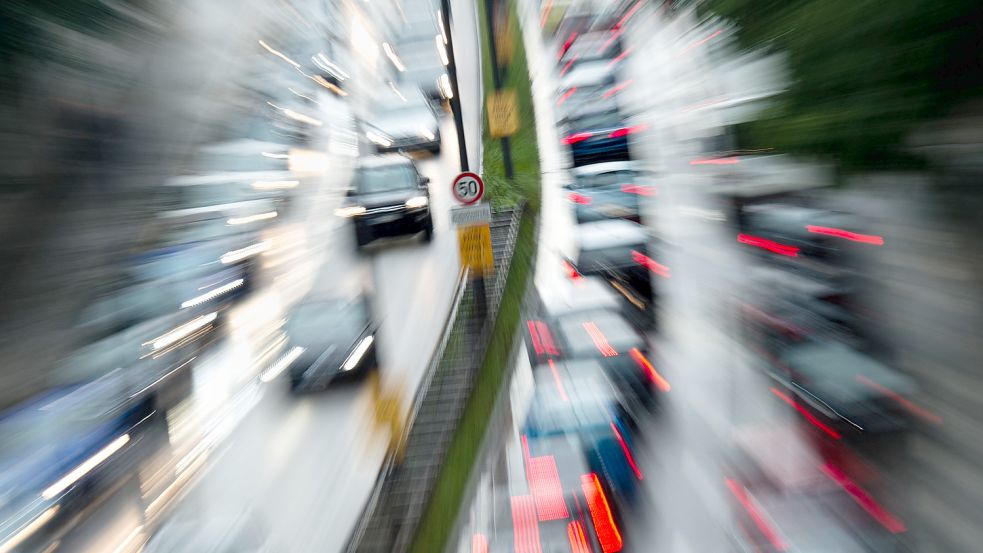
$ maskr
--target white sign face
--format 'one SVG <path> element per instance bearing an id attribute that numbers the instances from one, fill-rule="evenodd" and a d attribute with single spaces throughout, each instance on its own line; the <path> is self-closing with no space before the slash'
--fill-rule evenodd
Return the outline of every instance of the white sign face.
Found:
<path id="1" fill-rule="evenodd" d="M 465 172 L 458 175 L 454 180 L 452 184 L 452 193 L 455 199 L 460 203 L 466 205 L 474 204 L 482 198 L 484 191 L 484 185 L 482 180 L 479 175 L 471 172 Z"/>
<path id="2" fill-rule="evenodd" d="M 491 216 L 491 211 L 488 203 L 481 203 L 477 204 L 452 208 L 451 213 L 452 223 L 456 226 L 463 226 L 489 223 Z"/>

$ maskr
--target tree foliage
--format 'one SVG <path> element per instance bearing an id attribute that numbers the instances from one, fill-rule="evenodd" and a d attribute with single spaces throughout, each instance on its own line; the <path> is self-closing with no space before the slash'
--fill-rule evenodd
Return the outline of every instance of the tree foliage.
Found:
<path id="1" fill-rule="evenodd" d="M 744 49 L 771 49 L 786 52 L 793 83 L 759 119 L 744 126 L 738 134 L 748 147 L 772 147 L 791 152 L 831 156 L 846 169 L 891 166 L 906 161 L 900 144 L 916 123 L 944 114 L 952 105 L 978 95 L 983 81 L 983 4 L 976 0 L 708 0 L 703 8 L 738 24 L 738 41 Z"/>

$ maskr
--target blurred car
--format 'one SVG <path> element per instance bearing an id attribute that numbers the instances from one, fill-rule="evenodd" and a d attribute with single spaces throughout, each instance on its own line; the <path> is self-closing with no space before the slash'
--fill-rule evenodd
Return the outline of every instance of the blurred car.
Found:
<path id="1" fill-rule="evenodd" d="M 655 187 L 649 184 L 632 162 L 608 162 L 581 166 L 572 170 L 574 181 L 564 186 L 568 193 L 568 198 L 574 205 L 575 220 L 579 223 L 620 218 L 638 223 L 642 222 L 640 203 L 643 197 L 654 195 Z"/>
<path id="2" fill-rule="evenodd" d="M 56 540 L 59 535 L 84 520 L 88 506 L 110 493 L 117 483 L 129 478 L 144 458 L 166 444 L 166 434 L 162 426 L 163 419 L 148 396 L 130 400 L 123 372 L 116 371 L 99 379 L 55 388 L 0 413 L 0 521 L 0 551 L 42 550 Z"/>
<path id="3" fill-rule="evenodd" d="M 535 369 L 536 390 L 525 422 L 522 446 L 530 495 L 512 500 L 513 518 L 521 520 L 523 511 L 538 513 L 539 534 L 545 550 L 569 550 L 572 542 L 581 542 L 583 550 L 618 551 L 624 546 L 620 528 L 624 509 L 628 508 L 635 496 L 641 475 L 634 458 L 631 436 L 624 421 L 618 393 L 608 382 L 600 365 L 592 361 L 550 363 Z"/>
<path id="4" fill-rule="evenodd" d="M 294 308 L 287 321 L 288 350 L 284 357 L 289 363 L 288 371 L 291 389 L 295 391 L 323 389 L 333 380 L 350 375 L 362 376 L 377 367 L 376 340 L 377 324 L 373 321 L 369 303 L 364 294 L 352 297 L 307 298 Z"/>
<path id="5" fill-rule="evenodd" d="M 772 257 L 799 257 L 835 263 L 839 261 L 851 243 L 883 245 L 882 237 L 857 232 L 861 224 L 857 219 L 849 214 L 814 208 L 780 204 L 753 205 L 744 209 L 744 230 L 739 240 L 746 244 L 757 247 L 757 251 L 766 252 Z"/>
<path id="6" fill-rule="evenodd" d="M 913 379 L 849 345 L 831 338 L 822 328 L 816 328 L 788 316 L 781 311 L 745 306 L 744 313 L 751 347 L 758 355 L 765 370 L 776 383 L 770 392 L 794 408 L 819 431 L 818 437 L 861 442 L 884 436 L 903 437 L 912 424 L 913 414 L 922 412 L 911 400 L 918 389 Z"/>
<path id="7" fill-rule="evenodd" d="M 580 224 L 575 229 L 575 250 L 568 255 L 568 261 L 575 276 L 599 276 L 604 278 L 635 307 L 642 311 L 652 311 L 656 300 L 657 290 L 653 284 L 652 273 L 661 278 L 670 278 L 670 269 L 652 258 L 658 255 L 654 251 L 657 241 L 645 227 L 631 221 L 612 219 Z"/>
<path id="8" fill-rule="evenodd" d="M 569 147 L 573 167 L 608 161 L 627 161 L 631 159 L 628 138 L 631 134 L 644 130 L 644 125 L 636 125 L 629 122 L 625 116 L 605 105 L 596 106 L 590 105 L 561 123 L 562 143 Z"/>
<path id="9" fill-rule="evenodd" d="M 361 162 L 355 172 L 352 186 L 349 190 L 343 206 L 336 211 L 337 215 L 352 219 L 357 244 L 360 248 L 378 238 L 423 233 L 423 239 L 429 243 L 433 235 L 433 222 L 430 210 L 429 179 L 421 175 L 412 160 L 399 154 L 369 158 Z"/>
<path id="10" fill-rule="evenodd" d="M 397 152 L 428 151 L 434 154 L 439 154 L 441 147 L 441 141 L 438 118 L 433 108 L 419 91 L 406 90 L 399 96 L 386 94 L 384 102 L 369 122 L 364 123 L 364 131 L 366 136 L 375 146 L 378 153 Z"/>

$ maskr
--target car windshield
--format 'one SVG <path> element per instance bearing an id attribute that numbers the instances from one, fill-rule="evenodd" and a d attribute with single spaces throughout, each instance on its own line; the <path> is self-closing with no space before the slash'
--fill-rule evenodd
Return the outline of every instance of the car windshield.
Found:
<path id="1" fill-rule="evenodd" d="M 366 308 L 364 302 L 357 299 L 336 298 L 327 300 L 306 303 L 296 308 L 287 324 L 287 332 L 292 340 L 304 343 L 316 340 L 332 340 L 341 338 L 363 328 L 367 321 Z"/>
<path id="2" fill-rule="evenodd" d="M 410 189 L 416 187 L 416 176 L 412 166 L 405 164 L 398 164 L 361 169 L 356 177 L 355 192 L 359 194 L 368 194 Z"/>
<path id="3" fill-rule="evenodd" d="M 572 356 L 591 356 L 602 354 L 606 351 L 610 354 L 609 346 L 618 354 L 625 354 L 633 347 L 641 346 L 638 334 L 626 320 L 616 313 L 607 311 L 591 311 L 563 316 L 557 322 L 559 334 L 565 346 L 565 352 Z"/>
<path id="4" fill-rule="evenodd" d="M 578 185 L 588 187 L 596 187 L 607 186 L 617 184 L 631 183 L 636 176 L 635 171 L 623 170 L 621 171 L 613 171 L 596 174 L 578 176 L 576 180 Z"/>
<path id="5" fill-rule="evenodd" d="M 589 115 L 575 119 L 572 123 L 573 127 L 579 129 L 596 129 L 618 127 L 622 125 L 622 121 L 617 113 L 599 113 L 597 114 Z"/>

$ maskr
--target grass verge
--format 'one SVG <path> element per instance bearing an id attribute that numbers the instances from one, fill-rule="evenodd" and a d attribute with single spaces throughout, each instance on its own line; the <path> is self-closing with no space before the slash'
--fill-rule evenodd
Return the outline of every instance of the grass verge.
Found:
<path id="1" fill-rule="evenodd" d="M 533 105 L 524 48 L 514 6 L 510 6 L 510 23 L 512 30 L 513 58 L 504 81 L 504 87 L 515 89 L 518 98 L 521 128 L 512 139 L 513 164 L 516 178 L 510 180 L 505 177 L 500 140 L 489 137 L 486 124 L 483 133 L 483 177 L 495 208 L 512 207 L 525 200 L 526 206 L 519 224 L 515 246 L 501 302 L 485 356 L 476 379 L 475 385 L 452 441 L 429 503 L 418 528 L 411 547 L 413 553 L 431 553 L 443 551 L 453 529 L 497 399 L 502 390 L 520 318 L 523 298 L 532 271 L 536 248 L 535 232 L 540 196 L 539 156 L 535 130 Z M 492 85 L 491 65 L 483 0 L 479 0 L 481 46 L 486 97 Z"/>

